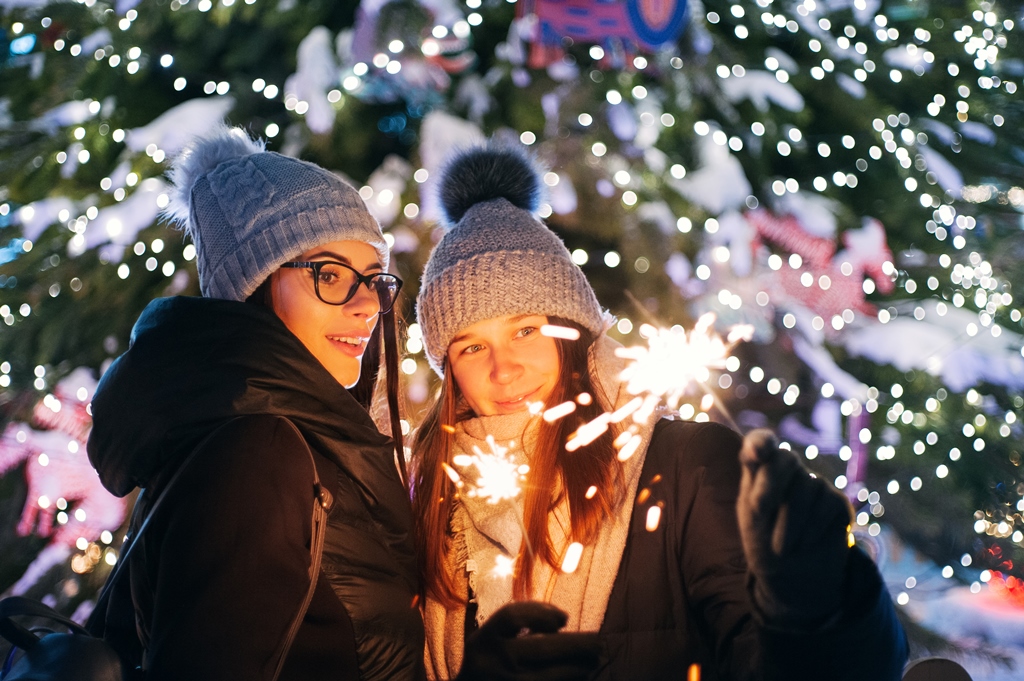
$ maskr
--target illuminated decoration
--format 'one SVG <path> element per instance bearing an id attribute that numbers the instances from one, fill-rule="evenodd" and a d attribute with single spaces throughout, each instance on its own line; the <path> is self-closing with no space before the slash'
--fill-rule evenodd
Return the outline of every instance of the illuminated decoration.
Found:
<path id="1" fill-rule="evenodd" d="M 24 463 L 28 494 L 16 531 L 22 536 L 33 534 L 48 538 L 52 545 L 73 548 L 96 540 L 105 532 L 116 530 L 124 520 L 127 502 L 110 494 L 102 485 L 87 457 L 85 444 L 91 424 L 88 408 L 96 383 L 88 370 L 82 369 L 71 374 L 58 385 L 52 394 L 45 395 L 36 405 L 33 411 L 35 422 L 49 430 L 37 430 L 24 423 L 9 423 L 0 439 L 0 475 Z"/>
<path id="2" fill-rule="evenodd" d="M 470 23 L 454 13 L 443 11 L 444 7 L 429 8 L 413 3 L 381 2 L 377 3 L 361 3 L 357 11 L 350 51 L 341 65 L 341 85 L 345 91 L 366 100 L 385 102 L 403 100 L 424 104 L 436 100 L 437 96 L 451 85 L 451 76 L 463 73 L 475 63 L 475 53 L 469 49 Z M 405 128 L 404 115 L 388 124 L 398 138 Z M 416 42 L 405 43 L 410 35 L 415 35 Z M 415 32 L 406 28 L 415 26 Z"/>
<path id="3" fill-rule="evenodd" d="M 621 67 L 626 54 L 641 50 L 650 52 L 677 39 L 685 25 L 687 2 L 683 0 L 522 0 L 516 12 L 521 21 L 527 20 L 533 28 L 528 40 L 532 43 L 529 64 L 532 68 L 542 68 L 562 57 L 563 40 L 568 38 L 576 42 L 601 46 L 604 55 L 618 55 L 606 60 L 610 66 Z"/>
<path id="4" fill-rule="evenodd" d="M 767 287 L 775 291 L 776 305 L 786 299 L 792 300 L 813 311 L 821 321 L 821 329 L 826 328 L 825 320 L 829 320 L 828 332 L 837 331 L 852 321 L 850 312 L 876 316 L 876 307 L 865 300 L 865 278 L 871 279 L 870 289 L 889 294 L 893 289 L 893 255 L 888 247 L 884 228 L 878 220 L 866 219 L 860 229 L 845 231 L 842 236 L 846 248 L 836 254 L 833 240 L 813 236 L 792 216 L 776 217 L 763 210 L 749 212 L 746 217 L 762 238 L 798 256 L 799 260 L 789 259 L 789 265 L 781 265 L 769 278 Z M 831 322 L 838 316 L 842 321 Z"/>

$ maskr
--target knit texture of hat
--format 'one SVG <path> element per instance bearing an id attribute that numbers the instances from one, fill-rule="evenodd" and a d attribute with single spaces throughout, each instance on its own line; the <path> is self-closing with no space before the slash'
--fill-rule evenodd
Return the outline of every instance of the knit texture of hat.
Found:
<path id="1" fill-rule="evenodd" d="M 282 264 L 321 244 L 350 240 L 372 244 L 384 269 L 388 267 L 389 251 L 380 228 L 355 189 L 330 172 L 311 163 L 265 151 L 263 142 L 251 140 L 244 130 L 222 126 L 211 135 L 193 142 L 175 161 L 169 175 L 175 187 L 165 214 L 185 229 L 195 246 L 201 293 L 206 297 L 239 301 L 245 300 Z"/>
<path id="2" fill-rule="evenodd" d="M 597 336 L 603 331 L 603 312 L 590 285 L 561 240 L 534 215 L 540 200 L 540 177 L 537 169 L 524 153 L 514 148 L 489 146 L 462 151 L 446 164 L 440 180 L 440 198 L 449 227 L 434 249 L 426 265 L 417 302 L 417 318 L 422 330 L 428 361 L 437 373 L 442 374 L 443 361 L 449 344 L 460 331 L 480 321 L 503 316 L 529 314 L 560 317 L 577 322 Z"/>

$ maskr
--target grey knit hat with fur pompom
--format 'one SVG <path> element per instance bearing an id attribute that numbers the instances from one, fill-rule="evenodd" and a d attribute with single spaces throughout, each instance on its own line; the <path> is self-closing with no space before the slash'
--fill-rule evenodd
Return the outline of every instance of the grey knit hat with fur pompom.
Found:
<path id="1" fill-rule="evenodd" d="M 371 216 L 357 191 L 332 173 L 316 165 L 264 150 L 264 143 L 252 140 L 243 129 L 220 126 L 213 134 L 192 143 L 176 158 L 169 175 L 175 187 L 165 214 L 185 229 L 196 247 L 201 294 L 206 297 L 242 301 L 249 297 L 280 265 L 317 246 L 331 242 L 349 240 L 372 244 L 385 271 L 388 265 L 389 252 L 378 222 Z"/>
<path id="2" fill-rule="evenodd" d="M 534 215 L 540 201 L 541 187 L 539 172 L 530 158 L 518 148 L 492 145 L 459 152 L 443 169 L 439 185 L 442 207 L 450 227 L 432 251 L 424 272 L 417 302 L 417 318 L 422 330 L 429 363 L 441 375 L 447 348 L 457 333 L 478 321 L 510 315 L 531 314 L 562 317 L 579 323 L 596 336 L 603 331 L 603 312 L 589 283 L 561 240 Z"/>

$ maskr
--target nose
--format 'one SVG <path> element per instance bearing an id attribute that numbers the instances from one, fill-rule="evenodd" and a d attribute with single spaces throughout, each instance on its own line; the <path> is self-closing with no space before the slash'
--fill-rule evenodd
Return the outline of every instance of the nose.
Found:
<path id="1" fill-rule="evenodd" d="M 501 385 L 506 385 L 510 384 L 521 376 L 523 369 L 522 364 L 514 353 L 504 349 L 498 348 L 493 348 L 491 354 L 491 366 L 490 375 L 492 382 Z"/>
<path id="2" fill-rule="evenodd" d="M 377 292 L 370 288 L 369 284 L 361 284 L 357 286 L 355 295 L 343 306 L 346 312 L 355 316 L 370 318 L 376 316 L 380 311 L 381 307 L 379 298 Z"/>

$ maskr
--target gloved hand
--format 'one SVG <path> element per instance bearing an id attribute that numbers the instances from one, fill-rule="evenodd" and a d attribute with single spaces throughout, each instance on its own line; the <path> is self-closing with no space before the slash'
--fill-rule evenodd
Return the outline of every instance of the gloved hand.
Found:
<path id="1" fill-rule="evenodd" d="M 842 602 L 842 590 L 849 553 L 849 528 L 852 521 L 852 508 L 846 498 L 825 481 L 811 476 L 793 452 L 778 449 L 774 433 L 760 428 L 746 435 L 740 454 L 742 473 L 737 508 L 739 528 L 752 582 L 752 597 L 768 624 L 786 629 L 813 630 L 839 614 Z"/>
<path id="2" fill-rule="evenodd" d="M 584 681 L 597 666 L 601 650 L 599 635 L 591 633 L 557 633 L 567 622 L 567 614 L 555 607 L 541 602 L 525 601 L 508 604 L 496 611 L 466 642 L 462 668 L 455 681 Z"/>

